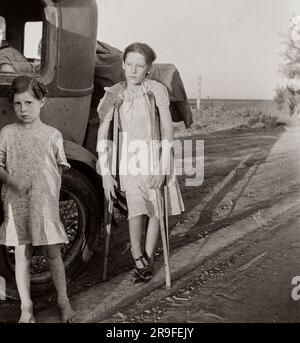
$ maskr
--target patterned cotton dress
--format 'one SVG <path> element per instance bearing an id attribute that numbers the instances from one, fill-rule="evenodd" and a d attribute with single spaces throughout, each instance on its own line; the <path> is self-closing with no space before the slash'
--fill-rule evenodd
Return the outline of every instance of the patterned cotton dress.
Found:
<path id="1" fill-rule="evenodd" d="M 120 142 L 121 148 L 119 167 L 120 182 L 121 190 L 125 191 L 128 208 L 128 219 L 140 215 L 144 214 L 150 217 L 158 217 L 157 198 L 157 194 L 155 190 L 149 188 L 149 164 L 145 163 L 145 170 L 143 170 L 142 163 L 137 163 L 138 167 L 138 172 L 131 168 L 132 164 L 140 160 L 141 155 L 141 146 L 146 144 L 149 149 L 144 149 L 150 154 L 151 132 L 151 119 L 150 115 L 151 107 L 147 94 L 150 90 L 155 96 L 156 104 L 159 109 L 163 107 L 169 107 L 169 98 L 167 90 L 165 86 L 159 82 L 153 80 L 145 79 L 142 84 L 140 93 L 133 97 L 125 88 L 125 83 L 122 81 L 121 94 L 116 95 L 123 100 L 122 104 L 119 110 L 120 116 L 120 125 L 122 133 Z M 184 211 L 184 207 L 177 179 L 174 174 L 167 176 L 166 194 L 168 201 L 168 215 L 177 215 Z M 111 121 L 113 117 L 113 107 L 108 111 L 105 96 L 97 109 L 100 117 L 103 121 Z M 106 92 L 113 92 L 120 87 L 113 86 Z M 143 161 L 150 161 L 150 156 L 144 156 Z"/>
<path id="2" fill-rule="evenodd" d="M 63 139 L 61 133 L 54 128 L 41 123 L 34 127 L 30 128 L 26 127 L 19 123 L 5 126 L 0 132 L 0 166 L 6 169 L 9 174 L 20 177 L 27 183 L 30 188 L 28 194 L 22 196 L 4 184 L 1 191 L 4 213 L 4 221 L 0 229 L 0 244 L 11 246 L 30 244 L 34 246 L 55 244 L 60 243 L 68 243 L 68 238 L 63 225 L 60 220 L 59 213 L 59 199 L 61 183 L 61 177 L 59 172 L 58 165 L 68 168 L 70 167 L 66 159 L 63 146 Z"/>

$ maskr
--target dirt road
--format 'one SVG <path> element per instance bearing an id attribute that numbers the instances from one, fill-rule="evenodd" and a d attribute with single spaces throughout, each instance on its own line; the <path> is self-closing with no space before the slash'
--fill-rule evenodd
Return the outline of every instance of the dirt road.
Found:
<path id="1" fill-rule="evenodd" d="M 297 129 L 285 130 L 280 128 L 270 130 L 260 129 L 235 129 L 203 135 L 193 136 L 193 140 L 204 140 L 205 165 L 204 170 L 204 183 L 196 187 L 185 187 L 185 175 L 178 177 L 186 209 L 185 214 L 170 219 L 170 246 L 171 250 L 181 247 L 225 226 L 238 220 L 252 216 L 258 223 L 265 224 L 260 212 L 265 208 L 271 207 L 288 195 L 298 192 L 300 183 L 298 174 L 299 139 L 300 135 Z M 126 220 L 118 215 L 112 233 L 108 275 L 110 279 L 122 272 L 131 269 L 133 265 L 129 249 L 129 240 Z M 100 243 L 99 248 L 84 274 L 69 283 L 70 294 L 76 297 L 77 293 L 94 285 L 101 283 L 103 250 Z M 18 315 L 17 304 L 13 302 L 1 302 L 0 321 L 15 321 Z M 37 300 L 37 311 L 54 302 L 54 296 L 47 296 Z M 157 248 L 157 259 L 161 258 L 161 249 Z M 251 188 L 247 187 L 251 184 Z"/>
<path id="2" fill-rule="evenodd" d="M 176 281 L 167 297 L 164 289 L 156 290 L 129 307 L 121 309 L 111 317 L 106 319 L 107 322 L 176 322 L 195 323 L 218 322 L 300 322 L 299 299 L 294 278 L 300 278 L 299 250 L 300 244 L 299 236 L 300 220 L 299 216 L 300 202 L 299 184 L 300 178 L 300 128 L 289 128 L 274 140 L 274 136 L 269 134 L 257 134 L 256 140 L 269 139 L 272 145 L 264 146 L 247 156 L 242 167 L 235 171 L 237 175 L 227 178 L 228 182 L 222 182 L 215 196 L 209 198 L 208 204 L 196 205 L 196 209 L 205 209 L 201 226 L 199 219 L 200 213 L 188 216 L 193 223 L 186 223 L 184 236 L 194 234 L 197 226 L 199 238 L 204 227 L 208 233 L 217 230 L 221 225 L 225 226 L 236 222 L 241 223 L 241 218 L 252 217 L 262 229 L 253 232 L 234 244 L 226 248 L 184 277 Z M 289 205 L 289 197 L 294 197 L 295 203 L 285 211 L 281 208 L 282 214 L 276 218 L 276 207 L 279 201 L 282 207 Z M 269 221 L 264 215 L 264 208 L 271 208 L 275 214 L 274 219 Z M 244 155 L 256 147 L 250 145 L 249 149 L 244 149 Z M 253 135 L 249 133 L 243 136 L 249 138 Z M 233 137 L 233 141 L 238 142 L 237 136 Z M 291 296 L 294 288 L 294 298 Z"/>
<path id="3" fill-rule="evenodd" d="M 285 132 L 281 129 L 267 131 L 263 130 L 247 130 L 235 129 L 206 135 L 193 136 L 193 140 L 203 140 L 205 160 L 204 173 L 204 181 L 202 185 L 195 187 L 187 187 L 185 183 L 186 179 L 185 175 L 178 177 L 186 209 L 183 215 L 170 218 L 170 244 L 172 249 L 182 246 L 223 226 L 236 220 L 254 214 L 259 215 L 259 209 L 270 206 L 290 192 L 296 191 L 299 187 L 299 181 L 297 177 L 295 161 L 295 153 L 291 150 L 289 155 L 281 157 L 280 146 L 287 146 L 291 147 L 294 140 L 293 134 Z M 110 260 L 110 276 L 115 275 L 126 268 L 131 269 L 132 265 L 129 249 L 129 239 L 125 220 L 120 220 L 113 231 Z M 246 190 L 248 182 L 255 183 L 257 189 L 252 188 L 251 193 Z M 276 152 L 271 160 L 267 158 L 275 148 Z"/>
<path id="4" fill-rule="evenodd" d="M 299 232 L 300 224 L 299 205 L 286 215 L 269 224 L 269 226 L 261 230 L 257 230 L 221 252 L 174 284 L 172 292 L 166 297 L 162 290 L 153 292 L 129 307 L 121 309 L 105 321 L 114 323 L 127 322 L 134 323 L 138 322 L 165 323 L 300 323 L 300 291 L 300 237 Z"/>
<path id="5" fill-rule="evenodd" d="M 193 235 L 197 226 L 199 235 L 205 227 L 208 232 L 216 230 L 219 224 L 226 225 L 247 216 L 251 216 L 260 224 L 261 230 L 257 230 L 215 256 L 178 281 L 173 287 L 173 291 L 166 297 L 163 289 L 153 292 L 129 307 L 121 309 L 106 322 L 184 322 L 188 323 L 213 322 L 300 322 L 299 298 L 293 299 L 292 292 L 296 285 L 292 280 L 296 277 L 300 278 L 299 249 L 300 245 L 299 234 L 300 220 L 299 216 L 300 146 L 300 128 L 289 128 L 279 136 L 256 134 L 255 142 L 263 140 L 271 145 L 263 145 L 258 150 L 256 146 L 251 146 L 252 133 L 243 134 L 244 142 L 250 144 L 243 151 L 243 156 L 252 151 L 246 158 L 245 166 L 239 169 L 236 177 L 232 177 L 204 207 L 201 226 L 199 220 L 185 234 Z M 292 194 L 296 200 L 294 206 L 272 221 L 266 221 L 262 209 L 274 207 L 279 200 L 286 199 Z M 232 142 L 238 143 L 241 135 L 232 136 Z M 239 153 L 241 146 L 237 144 Z M 201 204 L 195 207 L 201 208 Z"/>

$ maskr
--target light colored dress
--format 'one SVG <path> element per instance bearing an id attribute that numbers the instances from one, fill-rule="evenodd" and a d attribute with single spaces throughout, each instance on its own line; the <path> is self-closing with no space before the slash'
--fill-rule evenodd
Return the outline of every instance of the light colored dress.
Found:
<path id="1" fill-rule="evenodd" d="M 143 170 L 143 162 L 138 165 L 138 174 L 131 167 L 135 160 L 140 160 L 141 146 L 145 143 L 149 148 L 143 151 L 151 153 L 150 147 L 151 139 L 151 105 L 146 92 L 152 92 L 155 97 L 156 104 L 158 108 L 169 107 L 169 97 L 166 87 L 161 83 L 153 80 L 145 79 L 142 84 L 140 93 L 133 97 L 125 88 L 125 82 L 121 82 L 122 88 L 114 86 L 107 90 L 108 93 L 121 89 L 121 94 L 117 94 L 117 97 L 123 100 L 119 110 L 120 116 L 120 130 L 121 128 L 119 173 L 121 190 L 125 191 L 128 208 L 128 219 L 140 215 L 144 214 L 150 217 L 158 216 L 157 199 L 157 195 L 156 191 L 148 188 L 149 180 L 149 164 L 145 163 L 145 170 Z M 173 173 L 167 177 L 166 195 L 168 202 L 168 215 L 177 215 L 184 211 L 184 207 L 178 183 L 175 174 Z M 106 121 L 111 121 L 113 117 L 113 107 L 107 111 L 108 107 L 105 103 L 105 96 L 98 108 L 98 112 L 101 120 Z M 146 156 L 143 161 L 150 161 L 150 156 Z M 136 143 L 130 147 L 136 147 L 132 149 L 128 149 L 131 143 Z"/>
<path id="2" fill-rule="evenodd" d="M 0 229 L 0 244 L 11 246 L 30 244 L 34 246 L 55 244 L 60 243 L 68 243 L 68 238 L 63 225 L 60 220 L 59 213 L 59 199 L 61 183 L 61 177 L 59 172 L 58 165 L 68 168 L 70 167 L 66 159 L 63 146 L 63 139 L 61 133 L 56 129 L 42 123 L 32 128 L 26 127 L 19 123 L 15 123 L 4 127 L 0 132 L 0 166 L 6 169 L 9 174 L 20 177 L 27 183 L 30 189 L 27 195 L 21 195 L 4 184 L 1 191 L 4 213 L 4 221 Z"/>

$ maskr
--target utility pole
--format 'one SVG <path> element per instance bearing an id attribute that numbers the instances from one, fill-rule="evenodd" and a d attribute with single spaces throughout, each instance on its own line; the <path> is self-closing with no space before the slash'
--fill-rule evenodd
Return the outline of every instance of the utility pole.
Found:
<path id="1" fill-rule="evenodd" d="M 202 77 L 201 74 L 199 74 L 198 79 L 198 95 L 196 103 L 196 108 L 199 112 L 200 108 L 201 94 L 202 81 Z"/>

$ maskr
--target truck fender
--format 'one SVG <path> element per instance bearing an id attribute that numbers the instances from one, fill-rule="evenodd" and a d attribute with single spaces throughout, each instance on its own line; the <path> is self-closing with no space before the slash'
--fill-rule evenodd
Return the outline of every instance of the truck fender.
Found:
<path id="1" fill-rule="evenodd" d="M 89 151 L 80 145 L 71 141 L 67 140 L 64 140 L 64 146 L 67 159 L 81 162 L 87 165 L 95 171 L 96 171 L 96 166 L 97 158 Z"/>

